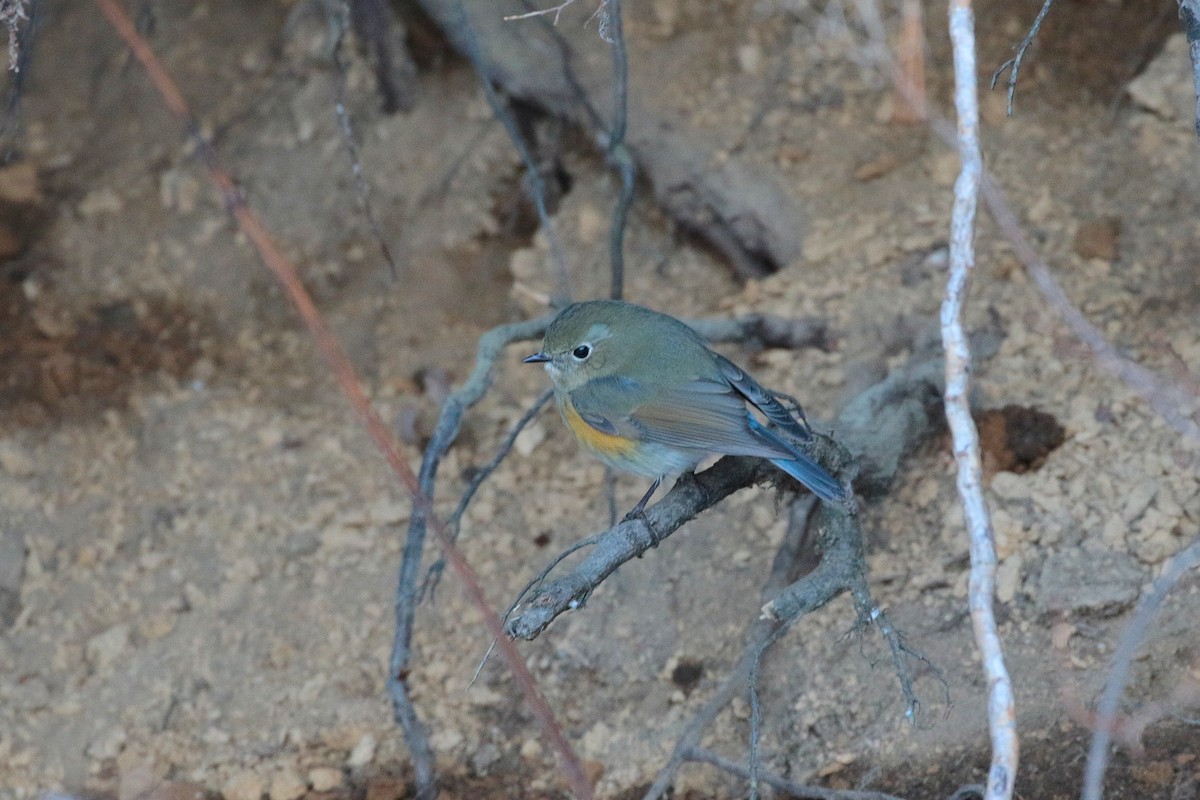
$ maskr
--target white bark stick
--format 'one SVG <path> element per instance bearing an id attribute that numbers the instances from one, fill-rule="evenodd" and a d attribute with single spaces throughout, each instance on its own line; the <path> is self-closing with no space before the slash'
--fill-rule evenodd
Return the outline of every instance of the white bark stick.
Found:
<path id="1" fill-rule="evenodd" d="M 955 104 L 958 118 L 957 138 L 961 167 L 954 189 L 950 244 L 950 273 L 941 310 L 941 327 L 946 360 L 945 406 L 958 470 L 957 484 L 970 541 L 969 607 L 987 681 L 989 730 L 992 744 L 992 757 L 984 800 L 1011 800 L 1017 771 L 1018 750 L 1013 693 L 992 606 L 995 584 L 996 558 L 991 521 L 983 494 L 978 436 L 969 408 L 970 350 L 962 319 L 974 267 L 973 233 L 982 169 L 978 132 L 979 122 L 973 13 L 970 0 L 950 0 L 949 15 L 955 78 Z"/>

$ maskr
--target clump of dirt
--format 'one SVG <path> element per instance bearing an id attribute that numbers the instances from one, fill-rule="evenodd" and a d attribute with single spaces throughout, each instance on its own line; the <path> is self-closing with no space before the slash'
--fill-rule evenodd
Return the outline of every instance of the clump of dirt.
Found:
<path id="1" fill-rule="evenodd" d="M 1175 722 L 1163 726 L 1147 737 L 1141 754 L 1133 758 L 1126 752 L 1117 752 L 1111 761 L 1104 786 L 1104 796 L 1116 798 L 1148 797 L 1165 798 L 1193 798 L 1200 783 L 1200 760 L 1190 750 L 1195 741 L 1195 728 Z M 978 783 L 988 770 L 990 752 L 976 748 L 951 748 L 935 761 L 868 775 L 858 768 L 828 783 L 829 788 L 841 789 L 886 787 L 887 794 L 915 798 L 948 798 L 964 786 Z M 1022 741 L 1019 786 L 1014 796 L 1036 800 L 1074 800 L 1081 795 L 1081 767 L 1090 745 L 1090 735 L 1078 728 L 1064 727 L 1054 732 L 1038 732 Z"/>
<path id="2" fill-rule="evenodd" d="M 66 415 L 78 415 L 104 408 L 123 408 L 139 378 L 161 373 L 178 380 L 187 374 L 204 353 L 202 342 L 212 334 L 211 326 L 180 303 L 157 298 L 117 301 L 77 312 L 60 305 L 53 292 L 30 281 L 22 284 L 0 280 L 0 316 L 5 322 L 5 334 L 0 339 L 0 412 L 25 425 L 40 425 Z"/>
<path id="3" fill-rule="evenodd" d="M 977 414 L 976 419 L 986 470 L 990 473 L 1001 471 L 1021 473 L 1036 469 L 1045 462 L 1046 457 L 1065 442 L 1066 430 L 1053 415 L 1031 408 L 1009 405 L 1000 409 L 988 410 Z"/>

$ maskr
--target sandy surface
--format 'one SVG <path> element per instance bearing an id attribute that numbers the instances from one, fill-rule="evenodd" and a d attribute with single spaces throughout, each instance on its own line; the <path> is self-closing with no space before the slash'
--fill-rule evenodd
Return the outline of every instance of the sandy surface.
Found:
<path id="1" fill-rule="evenodd" d="M 0 172 L 0 221 L 22 244 L 0 273 L 0 796 L 24 798 L 52 788 L 135 799 L 188 780 L 233 800 L 293 800 L 307 794 L 402 797 L 406 754 L 384 690 L 394 578 L 410 506 L 332 385 L 295 316 L 232 224 L 148 82 L 89 3 L 51 1 L 25 99 L 19 165 Z M 280 50 L 285 4 L 217 2 L 156 5 L 155 44 L 251 199 L 275 231 L 356 362 L 382 415 L 427 434 L 442 370 L 455 382 L 470 370 L 476 337 L 491 324 L 528 315 L 550 285 L 546 242 L 511 229 L 520 163 L 464 63 L 444 53 L 423 68 L 414 112 L 382 116 L 366 62 L 352 57 L 347 91 L 376 211 L 404 272 L 392 282 L 358 207 L 316 19 L 303 20 Z M 955 156 L 921 128 L 888 122 L 893 100 L 831 20 L 802 4 L 662 0 L 628 10 L 634 95 L 722 159 L 771 175 L 803 212 L 804 253 L 773 277 L 741 285 L 720 259 L 678 236 L 642 190 L 628 235 L 629 296 L 680 316 L 750 310 L 827 317 L 837 340 L 831 352 L 725 350 L 768 384 L 801 396 L 811 417 L 823 418 L 905 359 L 914 334 L 934 323 L 940 299 Z M 1087 744 L 1080 711 L 1097 693 L 1122 621 L 1164 561 L 1194 538 L 1200 518 L 1199 452 L 1093 361 L 1047 308 L 989 218 L 981 219 L 971 321 L 999 320 L 1004 344 L 977 375 L 980 409 L 1036 408 L 1062 425 L 1066 440 L 1028 471 L 988 475 L 1000 560 L 999 609 L 1025 741 L 1022 798 L 1074 797 Z M 1180 59 L 1130 101 L 1124 89 L 1174 24 L 1115 5 L 1066 4 L 1028 63 L 1012 119 L 999 93 L 984 96 L 985 156 L 1068 295 L 1127 354 L 1168 375 L 1200 363 L 1196 143 Z M 933 798 L 983 777 L 987 757 L 983 686 L 965 609 L 966 547 L 947 442 L 937 438 L 910 455 L 888 499 L 865 509 L 873 589 L 909 639 L 943 673 L 953 704 L 928 670 L 916 682 L 924 710 L 913 727 L 878 638 L 846 638 L 854 613 L 845 598 L 798 624 L 769 658 L 764 674 L 764 765 L 795 779 Z M 632 792 L 652 779 L 678 734 L 736 659 L 786 516 L 770 491 L 741 492 L 614 576 L 586 606 L 521 648 L 581 754 L 597 771 L 603 796 Z M 455 797 L 561 796 L 551 753 L 497 663 L 466 689 L 488 639 L 451 579 L 420 610 L 414 688 Z M 470 508 L 461 544 L 501 608 L 562 547 L 605 526 L 602 474 L 547 411 Z M 555 217 L 571 259 L 576 297 L 596 296 L 607 284 L 606 223 L 618 183 L 583 136 L 567 137 L 563 161 L 572 183 Z M 512 349 L 442 469 L 438 509 L 453 509 L 466 469 L 484 462 L 546 381 Z M 1196 682 L 1196 578 L 1177 590 L 1135 665 L 1128 708 Z M 1111 776 L 1127 796 L 1176 796 L 1196 779 L 1196 729 L 1169 720 L 1151 728 L 1140 760 L 1121 750 Z M 1035 11 L 992 2 L 980 8 L 981 70 L 1001 63 Z M 749 705 L 739 699 L 718 720 L 705 743 L 744 759 Z M 945 108 L 949 75 L 941 7 L 929 8 L 931 100 Z M 704 766 L 682 771 L 675 796 L 739 797 L 744 786 Z M 1083 28 L 1089 14 L 1137 33 L 1097 69 Z M 570 38 L 595 37 L 581 9 L 559 23 Z M 628 477 L 617 482 L 620 505 L 631 505 L 645 486 Z"/>

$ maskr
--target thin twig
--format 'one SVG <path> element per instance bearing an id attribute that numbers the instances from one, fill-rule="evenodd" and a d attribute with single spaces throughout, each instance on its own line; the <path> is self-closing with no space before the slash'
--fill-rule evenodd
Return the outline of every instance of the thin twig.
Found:
<path id="1" fill-rule="evenodd" d="M 778 620 L 759 618 L 750 622 L 746 645 L 737 663 L 710 698 L 688 723 L 677 739 L 671 755 L 644 796 L 643 800 L 659 800 L 673 783 L 680 767 L 689 760 L 689 753 L 698 747 L 704 732 L 726 706 L 746 686 L 754 661 L 761 657 L 763 645 L 783 626 Z M 776 595 L 792 582 L 794 569 L 800 556 L 800 543 L 804 538 L 813 504 L 808 498 L 795 502 L 784 539 L 776 553 L 771 570 L 760 593 L 762 599 L 767 600 Z"/>
<path id="2" fill-rule="evenodd" d="M 424 206 L 435 198 L 439 200 L 447 191 L 469 156 L 475 153 L 484 139 L 498 120 L 493 116 L 478 126 L 477 130 L 470 140 L 466 143 L 437 180 L 430 184 L 418 197 L 414 205 L 419 208 Z"/>
<path id="3" fill-rule="evenodd" d="M 462 0 L 455 0 L 455 16 L 465 48 L 493 114 L 500 120 L 525 166 L 530 195 L 549 245 L 555 280 L 555 286 L 552 301 L 555 306 L 567 304 L 571 296 L 567 258 L 546 204 L 546 191 L 540 168 L 511 111 L 499 95 L 488 73 L 479 49 L 478 39 L 465 11 Z"/>
<path id="4" fill-rule="evenodd" d="M 1109 755 L 1109 744 L 1120 698 L 1128 680 L 1128 674 L 1137 651 L 1166 597 L 1183 575 L 1200 564 L 1200 541 L 1196 541 L 1171 559 L 1162 573 L 1154 582 L 1150 593 L 1145 596 L 1126 625 L 1113 656 L 1108 678 L 1097 707 L 1095 725 L 1085 771 L 1082 800 L 1101 800 L 1103 783 Z"/>
<path id="5" fill-rule="evenodd" d="M 1179 0 L 1179 13 L 1189 47 L 1189 55 L 1192 65 L 1193 82 L 1196 99 L 1195 128 L 1200 138 L 1200 0 Z"/>
<path id="6" fill-rule="evenodd" d="M 1092 352 L 1098 364 L 1116 376 L 1137 393 L 1177 432 L 1194 440 L 1200 440 L 1200 426 L 1183 409 L 1194 410 L 1198 396 L 1182 383 L 1174 382 L 1120 354 L 1099 329 L 1087 319 L 1079 309 L 1073 305 L 1045 262 L 1030 243 L 993 176 L 984 171 L 982 193 L 989 211 L 1012 245 L 1014 252 L 1024 265 L 1031 279 L 1052 308 L 1074 333 Z M 1188 374 L 1189 382 L 1195 385 L 1195 376 Z"/>
<path id="7" fill-rule="evenodd" d="M 543 392 L 511 428 L 493 458 L 486 464 L 476 469 L 462 495 L 456 508 L 447 521 L 456 539 L 460 531 L 461 521 L 471 501 L 481 486 L 496 470 L 511 451 L 519 434 L 536 416 L 553 395 L 553 388 Z M 432 598 L 444 567 L 444 561 L 440 559 L 430 567 L 423 587 L 419 596 Z"/>
<path id="8" fill-rule="evenodd" d="M 554 22 L 549 21 L 543 13 L 536 12 L 521 15 L 520 18 L 535 17 L 535 21 L 541 28 L 558 52 L 557 72 L 565 81 L 572 102 L 577 109 L 581 109 L 585 115 L 587 124 L 597 131 L 603 130 L 606 122 L 584 88 L 574 68 L 575 54 L 570 43 L 556 27 L 557 15 Z M 533 0 L 519 0 L 524 7 L 531 8 Z M 567 0 L 558 10 L 570 5 L 575 0 Z"/>
<path id="9" fill-rule="evenodd" d="M 334 107 L 344 146 L 350 159 L 356 195 L 367 222 L 370 233 L 376 241 L 393 280 L 399 279 L 399 269 L 382 228 L 378 221 L 370 195 L 370 186 L 365 177 L 361 161 L 360 150 L 346 103 L 346 78 L 347 70 L 343 56 L 345 36 L 349 26 L 349 7 L 341 4 L 340 9 L 346 17 L 338 20 L 332 55 L 335 76 L 334 85 Z"/>
<path id="10" fill-rule="evenodd" d="M 526 585 L 515 597 L 501 619 L 505 624 L 518 607 L 528 592 L 540 585 L 554 568 L 566 558 L 582 549 L 592 546 L 599 541 L 599 536 L 592 536 L 576 542 L 561 552 L 535 576 Z M 473 684 L 482 670 L 496 644 L 495 640 L 493 640 L 477 668 L 471 682 Z"/>
<path id="11" fill-rule="evenodd" d="M 975 263 L 973 245 L 975 217 L 982 167 L 978 133 L 979 120 L 973 13 L 970 0 L 953 0 L 949 6 L 949 26 L 953 49 L 958 140 L 961 169 L 955 184 L 950 236 L 950 273 L 941 310 L 942 337 L 946 360 L 945 410 L 953 441 L 953 450 L 958 469 L 957 483 L 970 541 L 970 569 L 968 596 L 972 621 L 988 685 L 988 712 L 992 751 L 991 766 L 988 774 L 986 800 L 1007 800 L 1012 797 L 1018 764 L 1015 704 L 992 605 L 995 590 L 996 556 L 992 526 L 982 487 L 982 473 L 978 434 L 971 416 L 969 398 L 971 363 L 970 348 L 962 321 Z"/>
<path id="12" fill-rule="evenodd" d="M 903 0 L 901 7 L 902 17 L 902 34 L 898 51 L 898 68 L 911 92 L 922 100 L 917 103 L 909 103 L 905 98 L 896 104 L 891 116 L 892 121 L 905 124 L 924 121 L 920 109 L 925 106 L 926 88 L 923 13 L 921 0 Z M 906 92 L 898 92 L 903 96 Z"/>
<path id="13" fill-rule="evenodd" d="M 527 426 L 553 396 L 553 389 L 549 389 L 541 394 L 512 427 L 491 461 L 476 470 L 464 492 L 457 507 L 447 522 L 457 532 L 461 523 L 461 519 L 474 495 L 485 480 L 495 471 L 510 452 L 522 430 Z"/>
<path id="14" fill-rule="evenodd" d="M 793 22 L 782 31 L 771 50 L 778 53 L 777 64 L 767 77 L 757 102 L 755 110 L 747 124 L 726 151 L 731 156 L 740 153 L 763 124 L 771 110 L 777 105 L 781 87 L 785 85 L 788 74 L 792 66 L 791 54 L 797 46 L 795 40 L 797 24 Z"/>
<path id="15" fill-rule="evenodd" d="M 905 641 L 903 634 L 893 626 L 886 612 L 875 603 L 870 593 L 865 574 L 856 576 L 849 587 L 855 602 L 859 627 L 872 623 L 888 646 L 894 670 L 900 683 L 901 690 L 906 702 L 905 717 L 912 726 L 916 724 L 920 709 L 920 702 L 912 685 L 912 670 L 908 660 L 915 659 L 924 664 L 942 685 L 947 712 L 952 705 L 949 685 L 941 670 L 922 653 L 910 647 Z"/>
<path id="16" fill-rule="evenodd" d="M 396 626 L 392 651 L 389 688 L 415 763 L 421 746 L 428 748 L 405 681 L 413 657 L 412 644 L 416 609 L 420 592 L 420 577 L 427 527 L 437 522 L 419 508 L 414 508 L 399 567 L 396 594 Z M 433 497 L 437 472 L 443 457 L 457 437 L 465 411 L 481 399 L 490 383 L 491 372 L 500 353 L 511 342 L 533 339 L 542 335 L 552 316 L 547 314 L 533 320 L 499 326 L 486 332 L 478 342 L 475 367 L 462 386 L 452 392 L 443 405 L 439 419 L 423 458 L 419 474 L 419 489 L 424 497 Z M 511 644 L 505 639 L 499 644 L 502 655 Z M 492 638 L 504 639 L 503 635 L 492 632 Z"/>
<path id="17" fill-rule="evenodd" d="M 753 656 L 750 663 L 747 678 L 750 707 L 750 727 L 748 747 L 748 774 L 749 800 L 758 800 L 758 784 L 762 777 L 760 748 L 762 716 L 758 690 L 762 662 L 767 652 L 800 617 L 783 622 L 762 641 L 753 648 Z"/>
<path id="18" fill-rule="evenodd" d="M 19 128 L 21 120 L 20 107 L 29 78 L 29 65 L 33 56 L 34 44 L 45 16 L 41 0 L 28 0 L 27 7 L 27 18 L 24 25 L 18 28 L 15 42 L 17 62 L 9 78 L 7 91 L 0 114 L 0 166 L 6 165 L 17 157 L 20 137 Z M 12 55 L 13 42 L 10 38 L 10 59 Z"/>
<path id="19" fill-rule="evenodd" d="M 1054 0 L 1045 0 L 1030 29 L 1018 47 L 1015 57 L 1006 61 L 998 67 L 992 76 L 990 83 L 990 89 L 994 89 L 999 78 L 1005 70 L 1011 68 L 1008 85 L 1007 115 L 1011 116 L 1013 112 L 1016 85 L 1020 68 L 1025 54 L 1036 38 Z"/>
<path id="20" fill-rule="evenodd" d="M 8 70 L 15 73 L 19 72 L 21 63 L 19 42 L 20 38 L 19 30 L 21 23 L 28 20 L 27 6 L 30 0 L 0 0 L 0 25 L 6 27 L 8 32 Z"/>
<path id="21" fill-rule="evenodd" d="M 610 162 L 616 166 L 621 177 L 621 190 L 613 213 L 610 236 L 611 279 L 610 298 L 622 300 L 624 287 L 624 239 L 628 216 L 633 200 L 635 172 L 634 160 L 626 145 L 628 101 L 628 56 L 623 29 L 621 0 L 602 0 L 600 34 L 611 45 L 613 70 L 613 114 L 606 150 Z"/>
<path id="22" fill-rule="evenodd" d="M 383 99 L 383 111 L 388 114 L 411 110 L 415 103 L 415 88 L 416 66 L 404 43 L 404 30 L 398 30 L 399 24 L 387 0 L 349 0 L 349 10 L 350 20 L 360 40 L 374 51 L 377 83 Z"/>
<path id="23" fill-rule="evenodd" d="M 249 207 L 230 174 L 220 164 L 210 144 L 198 133 L 198 125 L 177 85 L 122 7 L 114 0 L 95 0 L 97 6 L 141 63 L 172 114 L 182 121 L 195 139 L 211 180 L 220 192 L 227 209 L 285 291 L 310 332 L 317 347 L 371 439 L 413 498 L 413 517 L 420 516 L 432 525 L 451 569 L 462 582 L 465 593 L 494 637 L 540 728 L 558 754 L 565 779 L 579 798 L 592 798 L 593 790 L 580 762 L 516 648 L 502 636 L 501 620 L 488 604 L 474 570 L 455 547 L 448 527 L 433 513 L 431 503 L 401 453 L 386 424 L 372 406 L 351 363 L 301 282 L 296 270 L 254 210 Z M 406 669 L 389 671 L 388 682 L 398 714 L 415 727 L 405 729 L 411 748 L 419 795 L 427 798 L 436 794 L 432 752 L 408 695 Z"/>
<path id="24" fill-rule="evenodd" d="M 840 790 L 823 787 L 799 784 L 767 771 L 759 771 L 758 778 L 784 795 L 799 800 L 903 800 L 896 796 L 880 792 L 865 790 Z M 735 762 L 697 745 L 691 745 L 683 752 L 684 760 L 702 763 L 706 763 L 744 779 L 750 779 L 751 770 Z"/>
<path id="25" fill-rule="evenodd" d="M 553 19 L 552 24 L 557 25 L 561 14 L 567 7 L 573 4 L 574 0 L 565 0 L 561 4 L 549 8 L 534 10 L 526 13 L 503 16 L 503 21 L 512 21 L 521 20 L 553 14 Z"/>

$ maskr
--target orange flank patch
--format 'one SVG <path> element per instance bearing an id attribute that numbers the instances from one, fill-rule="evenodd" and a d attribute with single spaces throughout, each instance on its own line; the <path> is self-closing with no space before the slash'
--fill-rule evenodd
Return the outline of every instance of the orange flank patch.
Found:
<path id="1" fill-rule="evenodd" d="M 567 426 L 583 446 L 603 458 L 614 459 L 630 458 L 633 454 L 638 444 L 633 440 L 599 431 L 584 421 L 569 400 L 561 404 L 560 410 Z"/>

